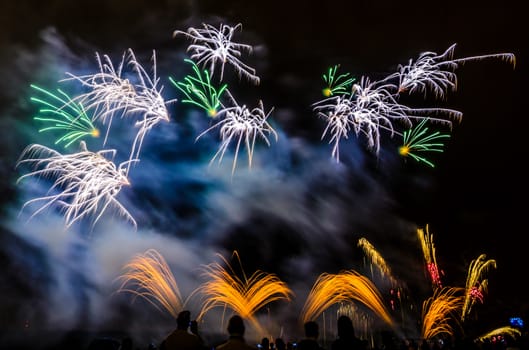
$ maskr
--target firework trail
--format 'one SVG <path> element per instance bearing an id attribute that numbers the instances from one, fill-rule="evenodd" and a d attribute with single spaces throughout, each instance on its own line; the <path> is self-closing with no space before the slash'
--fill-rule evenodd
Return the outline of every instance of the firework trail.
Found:
<path id="1" fill-rule="evenodd" d="M 409 93 L 422 92 L 426 95 L 427 90 L 433 90 L 436 97 L 444 98 L 448 90 L 456 90 L 457 80 L 454 71 L 460 64 L 470 61 L 492 58 L 499 58 L 515 65 L 515 56 L 510 53 L 504 53 L 469 57 L 458 59 L 452 59 L 455 43 L 441 55 L 431 52 L 423 52 L 416 61 L 411 60 L 407 66 L 399 65 L 399 71 L 391 74 L 381 80 L 372 82 L 363 75 L 359 83 L 353 85 L 351 93 L 347 92 L 348 85 L 352 83 L 351 78 L 347 80 L 348 75 L 340 75 L 335 79 L 337 66 L 330 68 L 328 74 L 323 76 L 328 85 L 323 91 L 324 96 L 329 97 L 312 105 L 314 111 L 327 122 L 321 139 L 330 133 L 331 135 L 329 143 L 334 143 L 332 151 L 332 157 L 339 161 L 339 142 L 343 139 L 347 139 L 352 128 L 357 136 L 362 135 L 366 138 L 368 148 L 379 154 L 380 146 L 381 130 L 389 132 L 392 138 L 394 134 L 411 136 L 409 131 L 404 133 L 400 132 L 394 123 L 398 122 L 411 129 L 414 122 L 419 121 L 421 126 L 416 129 L 417 136 L 425 137 L 420 130 L 424 125 L 423 121 L 433 122 L 452 127 L 452 120 L 462 121 L 462 112 L 446 108 L 411 108 L 398 102 L 401 93 L 405 91 Z M 425 162 L 433 167 L 425 158 L 414 155 L 414 159 Z M 423 145 L 418 147 L 424 147 L 425 143 L 433 140 L 430 138 L 422 139 Z M 437 144 L 428 145 L 429 150 L 433 151 Z M 434 134 L 433 139 L 437 139 L 442 136 Z M 408 155 L 406 147 L 400 150 Z M 341 95 L 332 97 L 333 93 Z"/>
<path id="2" fill-rule="evenodd" d="M 134 86 L 127 78 L 123 77 L 123 69 L 126 59 L 126 51 L 122 57 L 119 64 L 116 68 L 108 55 L 101 56 L 96 52 L 96 58 L 99 68 L 99 72 L 92 74 L 79 76 L 66 72 L 69 77 L 62 80 L 65 81 L 75 80 L 80 82 L 82 86 L 88 88 L 88 92 L 79 95 L 73 100 L 85 106 L 86 110 L 93 110 L 93 114 L 92 121 L 101 121 L 102 124 L 107 125 L 107 129 L 103 143 L 105 145 L 108 138 L 114 115 L 117 113 L 125 113 L 137 94 Z"/>
<path id="3" fill-rule="evenodd" d="M 126 292 L 134 294 L 134 298 L 139 297 L 143 298 L 156 307 L 159 311 L 167 311 L 172 317 L 176 318 L 179 312 L 182 311 L 185 304 L 182 300 L 181 294 L 173 274 L 164 258 L 159 252 L 154 249 L 149 249 L 142 254 L 137 255 L 123 267 L 127 271 L 117 278 L 122 281 L 117 292 Z"/>
<path id="4" fill-rule="evenodd" d="M 176 30 L 173 33 L 173 37 L 182 34 L 191 39 L 192 43 L 187 50 L 192 52 L 190 57 L 200 66 L 204 66 L 209 64 L 209 70 L 212 78 L 214 74 L 215 66 L 220 61 L 220 81 L 223 81 L 224 68 L 227 63 L 233 66 L 240 78 L 243 76 L 253 83 L 259 85 L 260 79 L 256 74 L 255 69 L 245 64 L 239 59 L 244 51 L 251 53 L 253 47 L 249 45 L 233 42 L 232 38 L 236 30 L 242 29 L 242 23 L 232 26 L 221 24 L 218 29 L 211 25 L 204 23 L 202 29 L 188 28 L 187 32 Z"/>
<path id="5" fill-rule="evenodd" d="M 487 290 L 488 284 L 488 279 L 482 279 L 484 274 L 491 268 L 496 268 L 496 261 L 492 259 L 487 260 L 485 254 L 481 254 L 478 258 L 474 259 L 470 264 L 465 285 L 466 293 L 461 315 L 461 320 L 463 323 L 470 312 L 472 307 L 478 299 L 483 304 L 483 297 Z"/>
<path id="6" fill-rule="evenodd" d="M 176 100 L 165 101 L 162 96 L 163 86 L 158 86 L 160 78 L 156 74 L 156 55 L 154 50 L 152 55 L 153 69 L 152 78 L 138 61 L 132 49 L 128 49 L 123 55 L 120 64 L 115 68 L 109 56 L 105 55 L 102 59 L 97 53 L 96 56 L 100 71 L 94 74 L 82 76 L 66 73 L 71 77 L 63 80 L 77 80 L 91 90 L 78 96 L 74 99 L 85 105 L 87 110 L 94 110 L 93 121 L 100 120 L 103 124 L 107 124 L 107 129 L 103 145 L 108 138 L 113 118 L 116 113 L 120 114 L 122 118 L 128 116 L 137 115 L 141 117 L 133 123 L 138 130 L 133 141 L 127 166 L 127 175 L 134 159 L 138 160 L 144 138 L 149 130 L 161 121 L 170 122 L 169 115 L 166 105 Z M 132 82 L 128 79 L 122 77 L 125 63 L 131 67 L 135 74 L 135 80 Z"/>
<path id="7" fill-rule="evenodd" d="M 411 157 L 416 161 L 425 163 L 432 167 L 435 167 L 433 163 L 424 157 L 417 154 L 420 152 L 443 152 L 442 148 L 444 144 L 440 142 L 434 142 L 442 139 L 449 138 L 450 134 L 442 134 L 438 131 L 428 134 L 428 128 L 424 126 L 429 119 L 423 119 L 419 124 L 403 133 L 403 144 L 398 150 L 400 155 L 406 157 Z"/>
<path id="8" fill-rule="evenodd" d="M 410 108 L 397 102 L 397 96 L 391 91 L 396 89 L 395 85 L 382 81 L 371 82 L 368 77 L 362 77 L 359 83 L 353 85 L 351 94 L 346 93 L 319 101 L 313 104 L 313 109 L 321 117 L 326 120 L 327 124 L 322 135 L 322 140 L 328 133 L 331 134 L 329 143 L 334 143 L 332 155 L 339 162 L 339 142 L 343 139 L 348 137 L 349 132 L 353 130 L 358 138 L 361 134 L 366 139 L 368 148 L 378 155 L 380 150 L 381 130 L 388 131 L 390 135 L 404 135 L 393 126 L 397 122 L 411 127 L 416 120 L 423 121 L 435 122 L 452 127 L 452 119 L 460 119 L 463 115 L 455 110 L 439 108 Z M 445 114 L 448 118 L 440 118 L 438 114 Z"/>
<path id="9" fill-rule="evenodd" d="M 350 116 L 354 107 L 350 96 L 337 96 L 330 99 L 320 102 L 321 104 L 314 106 L 314 109 L 320 117 L 326 121 L 326 126 L 322 134 L 321 139 L 324 139 L 329 132 L 330 138 L 329 143 L 333 143 L 332 156 L 338 162 L 340 161 L 339 150 L 340 141 L 343 139 L 347 139 L 352 126 Z"/>
<path id="10" fill-rule="evenodd" d="M 366 306 L 376 315 L 387 324 L 393 328 L 394 322 L 385 306 L 380 293 L 375 285 L 366 277 L 353 270 L 346 270 L 336 274 L 322 273 L 317 279 L 310 291 L 302 310 L 300 317 L 303 323 L 315 319 L 327 309 L 336 304 L 355 300 Z"/>
<path id="11" fill-rule="evenodd" d="M 354 130 L 357 136 L 361 134 L 367 139 L 368 148 L 374 150 L 375 154 L 378 154 L 380 149 L 380 129 L 388 131 L 393 136 L 394 130 L 392 119 L 402 120 L 406 123 L 410 123 L 407 113 L 406 108 L 398 103 L 390 92 L 392 85 L 382 85 L 378 86 L 377 82 L 371 82 L 367 77 L 362 77 L 359 83 L 353 86 L 354 103 L 354 107 L 351 114 L 351 119 Z"/>
<path id="12" fill-rule="evenodd" d="M 26 174 L 19 177 L 17 184 L 29 177 L 55 178 L 54 182 L 48 191 L 48 195 L 30 200 L 24 203 L 23 208 L 35 203 L 44 202 L 44 204 L 31 215 L 30 219 L 39 213 L 54 205 L 61 207 L 65 214 L 65 219 L 67 228 L 77 221 L 90 214 L 94 214 L 93 226 L 99 220 L 107 209 L 111 207 L 115 208 L 119 214 L 136 227 L 136 222 L 132 216 L 116 198 L 123 186 L 129 186 L 125 168 L 129 162 L 123 162 L 117 167 L 112 161 L 104 157 L 108 154 L 114 156 L 115 150 L 103 150 L 96 153 L 87 150 L 85 142 L 81 140 L 81 151 L 77 153 L 64 155 L 50 148 L 37 144 L 30 145 L 24 149 L 16 165 L 18 167 L 24 164 L 28 164 L 34 169 Z"/>
<path id="13" fill-rule="evenodd" d="M 421 335 L 422 339 L 431 339 L 441 334 L 453 335 L 453 327 L 452 322 L 457 323 L 459 319 L 459 313 L 464 302 L 463 288 L 455 287 L 443 287 L 435 290 L 434 295 L 423 302 L 422 315 L 422 324 Z"/>
<path id="14" fill-rule="evenodd" d="M 139 129 L 133 143 L 129 160 L 135 159 L 139 159 L 140 152 L 145 135 L 157 124 L 162 121 L 166 122 L 170 122 L 169 114 L 167 108 L 167 104 L 177 101 L 175 100 L 165 101 L 162 96 L 163 86 L 157 87 L 160 79 L 156 74 L 156 55 L 154 50 L 152 56 L 153 68 L 152 79 L 142 66 L 137 60 L 132 50 L 129 48 L 130 62 L 137 74 L 140 83 L 136 85 L 137 94 L 131 102 L 131 107 L 127 109 L 127 113 L 134 114 L 140 114 L 142 118 L 135 122 L 135 126 Z"/>
<path id="15" fill-rule="evenodd" d="M 358 240 L 358 246 L 362 249 L 364 253 L 369 259 L 371 263 L 371 268 L 373 265 L 377 267 L 382 277 L 388 278 L 388 279 L 393 286 L 396 286 L 398 283 L 396 279 L 392 275 L 391 269 L 382 256 L 370 242 L 365 238 L 363 237 Z"/>
<path id="16" fill-rule="evenodd" d="M 419 240 L 420 241 L 426 265 L 432 283 L 434 288 L 438 288 L 442 287 L 440 272 L 437 264 L 436 259 L 435 247 L 433 241 L 433 234 L 430 234 L 428 230 L 428 226 L 427 224 L 425 230 L 421 229 L 417 229 L 417 232 Z"/>
<path id="17" fill-rule="evenodd" d="M 457 76 L 453 71 L 458 68 L 459 64 L 463 64 L 466 62 L 480 60 L 490 58 L 498 58 L 514 65 L 515 65 L 515 56 L 511 53 L 503 53 L 475 56 L 457 59 L 453 59 L 453 54 L 456 44 L 452 44 L 445 52 L 440 55 L 434 52 L 424 52 L 420 54 L 416 61 L 410 59 L 408 65 L 399 65 L 399 72 L 391 76 L 391 78 L 398 77 L 399 82 L 398 93 L 406 91 L 411 94 L 416 91 L 422 92 L 426 95 L 427 91 L 432 90 L 436 98 L 444 98 L 446 94 L 449 90 L 455 91 L 457 87 Z"/>
<path id="18" fill-rule="evenodd" d="M 476 339 L 477 341 L 482 342 L 490 341 L 492 338 L 500 336 L 509 336 L 514 339 L 521 336 L 522 332 L 518 329 L 514 327 L 508 326 L 503 326 L 505 327 L 500 327 L 492 330 L 480 336 Z"/>
<path id="19" fill-rule="evenodd" d="M 326 97 L 330 97 L 334 95 L 348 94 L 352 84 L 355 80 L 355 78 L 348 78 L 350 73 L 341 74 L 336 76 L 339 65 L 334 66 L 329 68 L 327 74 L 323 74 L 323 79 L 327 85 L 322 91 L 322 94 Z"/>
<path id="20" fill-rule="evenodd" d="M 186 76 L 183 81 L 176 82 L 173 78 L 169 77 L 169 79 L 173 85 L 179 89 L 186 97 L 182 102 L 191 104 L 205 110 L 208 116 L 214 118 L 217 116 L 218 109 L 221 107 L 221 103 L 220 99 L 224 91 L 227 87 L 227 83 L 216 89 L 211 83 L 210 76 L 207 70 L 201 72 L 196 64 L 192 60 L 186 59 L 184 61 L 191 64 L 194 72 L 196 76 Z"/>
<path id="21" fill-rule="evenodd" d="M 225 268 L 220 264 L 215 262 L 204 266 L 203 274 L 208 280 L 199 286 L 194 292 L 201 294 L 205 297 L 200 313 L 197 319 L 201 319 L 212 309 L 216 307 L 230 308 L 235 313 L 248 320 L 259 334 L 265 334 L 263 329 L 254 314 L 268 304 L 280 300 L 290 301 L 293 294 L 289 287 L 274 274 L 272 274 L 257 270 L 248 278 L 241 266 L 242 278 L 238 277 L 234 269 L 225 258 L 218 254 L 221 258 L 226 266 Z M 241 264 L 238 253 L 235 250 L 233 254 Z"/>
<path id="22" fill-rule="evenodd" d="M 322 135 L 322 140 L 329 131 L 331 135 L 331 141 L 329 141 L 334 143 L 332 155 L 339 162 L 339 143 L 342 138 L 347 138 L 350 130 L 353 129 L 356 135 L 362 134 L 366 137 L 368 146 L 378 154 L 380 146 L 380 128 L 384 129 L 393 134 L 394 130 L 390 118 L 407 119 L 407 114 L 403 107 L 399 105 L 390 92 L 391 85 L 387 85 L 375 86 L 375 83 L 370 83 L 369 79 L 362 77 L 359 84 L 353 84 L 352 93 L 333 97 L 322 100 L 313 104 L 313 109 L 322 117 L 326 120 L 327 124 Z"/>
<path id="23" fill-rule="evenodd" d="M 207 133 L 216 128 L 220 128 L 221 145 L 211 160 L 210 165 L 216 158 L 221 163 L 225 153 L 232 141 L 236 140 L 236 143 L 232 168 L 232 175 L 234 174 L 241 143 L 246 147 L 248 159 L 248 167 L 251 168 L 255 145 L 256 140 L 258 136 L 265 141 L 265 143 L 270 147 L 269 135 L 273 135 L 277 141 L 278 135 L 267 120 L 274 108 L 270 109 L 266 114 L 262 101 L 259 101 L 259 105 L 251 110 L 244 105 L 240 106 L 230 94 L 233 106 L 229 107 L 225 107 L 219 111 L 218 116 L 222 119 L 196 137 L 197 140 Z"/>
<path id="24" fill-rule="evenodd" d="M 86 136 L 99 137 L 100 132 L 93 124 L 91 119 L 87 115 L 86 111 L 83 105 L 74 101 L 64 92 L 58 89 L 56 94 L 32 84 L 31 85 L 32 88 L 42 93 L 53 100 L 54 102 L 49 101 L 36 97 L 30 97 L 31 101 L 41 104 L 43 107 L 39 109 L 39 113 L 34 119 L 51 125 L 39 129 L 40 132 L 56 130 L 65 131 L 67 132 L 55 141 L 55 145 L 65 141 L 65 149 L 75 142 Z"/>

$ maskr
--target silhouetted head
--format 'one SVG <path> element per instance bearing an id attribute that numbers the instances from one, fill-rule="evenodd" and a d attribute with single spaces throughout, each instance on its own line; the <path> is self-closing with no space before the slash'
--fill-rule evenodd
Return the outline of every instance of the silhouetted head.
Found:
<path id="1" fill-rule="evenodd" d="M 352 321 L 348 316 L 343 315 L 338 318 L 337 322 L 337 326 L 338 336 L 341 337 L 353 336 L 354 334 L 354 327 Z"/>
<path id="2" fill-rule="evenodd" d="M 304 324 L 304 326 L 305 336 L 309 338 L 318 338 L 319 334 L 319 328 L 318 324 L 314 321 L 309 321 Z"/>
<path id="3" fill-rule="evenodd" d="M 188 326 L 189 327 L 191 319 L 190 312 L 191 311 L 185 310 L 179 313 L 177 317 L 177 328 L 187 330 Z"/>
<path id="4" fill-rule="evenodd" d="M 266 349 L 266 350 L 270 349 L 270 342 L 268 338 L 267 337 L 263 337 L 265 338 L 262 338 L 261 343 L 262 349 Z"/>
<path id="5" fill-rule="evenodd" d="M 240 316 L 236 315 L 233 315 L 229 320 L 227 328 L 229 334 L 232 335 L 239 336 L 243 336 L 245 331 L 245 328 L 243 320 Z"/>
<path id="6" fill-rule="evenodd" d="M 281 338 L 276 338 L 275 341 L 275 346 L 277 350 L 284 350 L 286 349 L 286 345 L 283 339 Z"/>

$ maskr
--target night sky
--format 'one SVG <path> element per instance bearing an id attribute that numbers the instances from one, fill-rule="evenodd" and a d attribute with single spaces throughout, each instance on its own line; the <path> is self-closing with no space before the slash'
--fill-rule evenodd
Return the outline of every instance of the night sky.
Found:
<path id="1" fill-rule="evenodd" d="M 524 173 L 526 118 L 528 28 L 521 2 L 477 1 L 446 1 L 430 5 L 420 1 L 261 1 L 15 1 L 0 3 L 0 122 L 2 127 L 0 169 L 2 196 L 0 246 L 0 329 L 17 334 L 28 325 L 59 330 L 120 328 L 138 331 L 144 321 L 159 323 L 159 334 L 146 332 L 145 338 L 162 335 L 173 322 L 146 303 L 129 304 L 128 297 L 111 295 L 122 266 L 133 256 L 150 248 L 158 249 L 168 261 L 185 296 L 198 284 L 196 268 L 237 250 L 247 273 L 259 269 L 277 274 L 295 290 L 297 297 L 288 308 L 274 310 L 279 321 L 293 318 L 318 274 L 352 268 L 367 273 L 356 241 L 365 236 L 389 262 L 395 276 L 409 287 L 418 306 L 430 290 L 415 229 L 428 225 L 433 237 L 444 284 L 464 286 L 469 263 L 483 253 L 498 264 L 488 275 L 489 289 L 483 305 L 477 305 L 477 318 L 468 331 L 475 335 L 507 324 L 510 316 L 526 317 L 529 306 L 524 285 L 527 260 L 525 217 L 527 182 Z M 28 181 L 15 184 L 21 173 L 14 167 L 25 146 L 35 143 L 58 149 L 49 133 L 38 133 L 30 83 L 56 90 L 67 71 L 79 75 L 97 71 L 96 54 L 107 54 L 117 62 L 129 47 L 150 70 L 153 49 L 165 100 L 178 99 L 168 106 L 171 122 L 157 125 L 145 136 L 140 162 L 130 171 L 131 186 L 123 189 L 117 197 L 137 221 L 137 231 L 127 222 L 109 213 L 91 230 L 88 222 L 65 230 L 62 213 L 53 209 L 26 221 L 32 211 L 20 211 L 24 202 L 47 191 L 44 182 Z M 463 112 L 461 123 L 455 121 L 443 153 L 432 155 L 435 169 L 399 155 L 400 138 L 381 131 L 381 148 L 378 156 L 366 147 L 365 140 L 352 133 L 340 145 L 340 164 L 331 157 L 332 144 L 321 138 L 325 125 L 310 106 L 322 98 L 322 74 L 335 63 L 355 77 L 382 78 L 425 51 L 443 52 L 455 43 L 454 58 L 500 53 L 514 53 L 517 66 L 495 59 L 469 62 L 456 68 L 458 87 L 443 100 L 413 96 L 406 101 L 424 106 L 450 108 Z M 269 147 L 257 140 L 252 168 L 248 169 L 244 148 L 232 177 L 232 147 L 221 163 L 208 163 L 219 147 L 218 133 L 194 140 L 211 122 L 203 112 L 180 102 L 182 97 L 168 78 L 181 79 L 190 68 L 185 62 L 189 41 L 171 33 L 204 24 L 243 24 L 235 39 L 253 46 L 255 50 L 242 58 L 261 78 L 259 86 L 237 78 L 229 68 L 225 72 L 230 91 L 243 104 L 255 107 L 260 99 L 267 111 L 273 107 L 269 120 L 278 134 Z M 133 131 L 118 126 L 105 147 L 115 149 L 119 157 L 130 148 Z M 86 141 L 90 150 L 101 149 L 101 138 Z"/>

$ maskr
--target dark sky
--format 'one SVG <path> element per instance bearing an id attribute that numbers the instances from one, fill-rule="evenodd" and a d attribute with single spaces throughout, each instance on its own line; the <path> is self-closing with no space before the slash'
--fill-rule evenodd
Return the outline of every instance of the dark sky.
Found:
<path id="1" fill-rule="evenodd" d="M 131 255 L 151 247 L 163 249 L 192 286 L 193 277 L 186 275 L 185 268 L 209 262 L 213 252 L 238 249 L 247 268 L 277 272 L 302 292 L 318 273 L 352 267 L 356 239 L 365 235 L 393 265 L 395 273 L 412 287 L 425 291 L 415 228 L 429 225 L 437 250 L 437 259 L 448 285 L 464 285 L 469 262 L 483 253 L 497 261 L 497 268 L 489 274 L 489 296 L 479 310 L 484 320 L 479 330 L 501 326 L 513 315 L 526 316 L 529 305 L 523 285 L 527 256 L 524 221 L 527 186 L 524 163 L 525 134 L 528 126 L 525 110 L 529 32 L 521 2 L 448 1 L 426 4 L 422 1 L 175 1 L 17 1 L 0 3 L 0 121 L 3 127 L 1 169 L 3 198 L 0 275 L 3 298 L 1 326 L 16 327 L 28 319 L 47 319 L 50 324 L 73 319 L 81 324 L 102 306 L 94 294 L 102 293 L 102 286 Z M 246 171 L 242 160 L 234 178 L 230 178 L 231 162 L 224 159 L 222 167 L 206 167 L 217 146 L 214 137 L 195 142 L 194 138 L 207 121 L 178 103 L 170 111 L 173 121 L 169 127 L 156 129 L 146 136 L 143 157 L 133 176 L 134 185 L 122 197 L 138 221 L 139 231 L 133 234 L 125 224 L 92 235 L 93 242 L 76 238 L 77 232 L 60 233 L 58 219 L 38 219 L 26 227 L 15 214 L 36 188 L 20 188 L 14 166 L 23 148 L 30 143 L 50 143 L 32 122 L 34 106 L 29 103 L 29 83 L 54 88 L 66 71 L 85 72 L 96 69 L 95 52 L 118 58 L 128 47 L 147 60 L 154 49 L 158 59 L 157 71 L 165 88 L 166 98 L 180 98 L 166 77 L 183 75 L 186 40 L 171 37 L 173 32 L 204 23 L 243 24 L 239 36 L 256 48 L 249 60 L 262 79 L 259 86 L 231 80 L 230 90 L 251 106 L 261 99 L 267 109 L 275 107 L 270 117 L 280 136 L 269 148 L 258 145 L 252 170 Z M 496 59 L 469 62 L 457 68 L 458 89 L 441 101 L 416 99 L 410 101 L 460 110 L 463 114 L 462 123 L 455 123 L 444 153 L 435 156 L 435 169 L 397 156 L 398 141 L 385 134 L 379 157 L 365 149 L 363 142 L 352 134 L 341 146 L 342 164 L 331 162 L 331 145 L 320 139 L 324 125 L 311 109 L 311 104 L 321 99 L 322 75 L 334 63 L 356 77 L 382 78 L 425 51 L 441 53 L 456 42 L 455 58 L 498 53 L 514 53 L 517 67 Z M 55 304 L 64 294 L 86 319 L 64 312 L 50 318 L 45 303 Z M 119 150 L 127 143 L 116 137 L 112 145 Z M 59 266 L 70 259 L 76 262 L 69 270 Z"/>

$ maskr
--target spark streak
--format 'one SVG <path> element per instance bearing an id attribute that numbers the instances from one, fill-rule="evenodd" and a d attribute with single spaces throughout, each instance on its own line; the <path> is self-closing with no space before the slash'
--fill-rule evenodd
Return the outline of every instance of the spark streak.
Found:
<path id="1" fill-rule="evenodd" d="M 75 142 L 86 136 L 98 137 L 100 133 L 98 129 L 93 125 L 92 120 L 88 117 L 85 109 L 81 103 L 77 103 L 70 98 L 66 93 L 57 88 L 58 95 L 32 84 L 31 85 L 32 88 L 42 93 L 53 100 L 52 102 L 35 97 L 29 98 L 33 101 L 42 104 L 43 108 L 39 109 L 39 115 L 35 116 L 34 119 L 40 121 L 51 124 L 51 125 L 41 128 L 39 132 L 55 130 L 63 130 L 67 132 L 55 141 L 55 145 L 65 141 L 65 149 Z"/>
<path id="2" fill-rule="evenodd" d="M 375 264 L 379 271 L 382 276 L 388 278 L 392 285 L 396 286 L 397 282 L 393 276 L 390 268 L 382 256 L 376 249 L 367 239 L 362 237 L 358 241 L 358 246 L 361 247 L 365 255 L 370 259 L 372 267 Z"/>
<path id="3" fill-rule="evenodd" d="M 243 76 L 258 86 L 260 80 L 256 73 L 255 69 L 242 62 L 239 58 L 244 51 L 249 52 L 253 50 L 252 46 L 245 44 L 237 43 L 232 40 L 235 31 L 242 28 L 242 24 L 238 24 L 232 27 L 232 26 L 221 24 L 218 29 L 211 25 L 204 23 L 202 29 L 188 28 L 187 32 L 176 30 L 172 33 L 174 38 L 177 34 L 182 34 L 191 39 L 193 44 L 188 47 L 187 51 L 193 51 L 191 58 L 199 65 L 209 65 L 209 71 L 213 77 L 216 63 L 220 61 L 220 81 L 223 81 L 224 68 L 226 63 L 230 64 L 236 70 L 240 77 Z"/>
<path id="4" fill-rule="evenodd" d="M 191 104 L 205 110 L 209 116 L 213 118 L 217 116 L 218 109 L 221 105 L 220 98 L 227 87 L 227 84 L 222 85 L 218 90 L 211 85 L 210 76 L 207 70 L 201 72 L 196 64 L 192 60 L 186 59 L 184 60 L 192 65 L 195 76 L 186 76 L 183 81 L 176 82 L 170 77 L 170 81 L 187 97 L 181 102 Z"/>
<path id="5" fill-rule="evenodd" d="M 108 154 L 114 156 L 115 150 L 103 150 L 96 153 L 87 150 L 85 142 L 81 140 L 81 151 L 77 153 L 64 155 L 50 148 L 37 144 L 30 145 L 24 149 L 17 163 L 17 167 L 23 164 L 30 164 L 35 170 L 19 177 L 17 184 L 27 177 L 48 177 L 55 178 L 54 183 L 48 191 L 48 195 L 30 200 L 24 203 L 23 208 L 35 203 L 46 202 L 31 215 L 30 219 L 39 213 L 55 204 L 62 208 L 65 214 L 66 228 L 70 227 L 73 223 L 90 214 L 94 214 L 93 226 L 110 206 L 116 208 L 118 213 L 132 223 L 136 229 L 136 222 L 132 216 L 116 198 L 122 187 L 130 185 L 124 169 L 128 162 L 121 163 L 118 167 L 104 156 Z"/>
<path id="6" fill-rule="evenodd" d="M 238 277 L 234 269 L 225 258 L 219 255 L 226 266 L 225 268 L 220 264 L 215 262 L 204 266 L 203 274 L 208 280 L 198 287 L 195 292 L 205 296 L 205 300 L 199 315 L 197 318 L 200 319 L 208 312 L 215 307 L 227 307 L 233 310 L 235 313 L 248 320 L 260 334 L 264 334 L 262 327 L 256 318 L 254 314 L 268 304 L 280 300 L 290 301 L 293 294 L 289 287 L 274 274 L 270 274 L 262 271 L 255 271 L 248 279 L 244 271 L 242 278 Z M 240 265 L 240 259 L 238 254 L 235 250 L 233 254 L 237 259 Z"/>
<path id="7" fill-rule="evenodd" d="M 70 77 L 62 80 L 64 81 L 75 80 L 80 82 L 83 86 L 89 88 L 88 92 L 78 95 L 74 100 L 85 106 L 86 110 L 93 110 L 93 114 L 92 121 L 100 120 L 103 124 L 107 124 L 107 129 L 103 144 L 106 144 L 113 119 L 115 113 L 124 113 L 132 102 L 136 95 L 135 87 L 129 80 L 123 77 L 123 68 L 126 58 L 126 53 L 124 53 L 118 66 L 116 68 L 108 55 L 101 56 L 96 52 L 96 58 L 99 68 L 99 72 L 92 74 L 78 76 L 68 72 L 65 74 Z"/>
<path id="8" fill-rule="evenodd" d="M 138 254 L 129 262 L 124 267 L 127 271 L 117 278 L 122 281 L 117 292 L 126 292 L 134 294 L 135 298 L 140 297 L 145 299 L 160 311 L 167 311 L 172 317 L 176 318 L 181 310 L 182 311 L 185 304 L 182 300 L 181 294 L 173 274 L 164 258 L 159 252 L 154 249 L 150 249 L 142 254 Z"/>
<path id="9" fill-rule="evenodd" d="M 459 318 L 458 312 L 459 313 L 463 304 L 464 297 L 462 288 L 454 287 L 445 287 L 434 290 L 434 295 L 423 302 L 422 317 L 422 324 L 421 337 L 424 339 L 431 339 L 437 335 L 444 334 L 453 335 L 453 326 L 450 322 L 457 322 Z"/>
<path id="10" fill-rule="evenodd" d="M 352 86 L 351 85 L 355 80 L 355 78 L 348 78 L 349 73 L 341 74 L 337 76 L 336 75 L 339 65 L 336 65 L 328 69 L 328 73 L 323 75 L 323 79 L 327 85 L 322 92 L 325 97 L 329 97 L 333 95 L 336 95 L 349 93 L 348 89 Z"/>
<path id="11" fill-rule="evenodd" d="M 488 58 L 498 58 L 515 65 L 515 56 L 511 53 L 503 53 L 475 56 L 457 59 L 452 58 L 456 44 L 453 44 L 443 53 L 439 55 L 434 52 L 425 52 L 421 53 L 416 61 L 410 59 L 408 65 L 399 65 L 399 73 L 397 74 L 399 79 L 399 92 L 407 91 L 411 93 L 418 91 L 426 94 L 428 90 L 432 90 L 435 96 L 443 99 L 448 91 L 454 91 L 457 86 L 457 77 L 454 71 L 461 64 L 471 61 L 480 60 Z"/>
<path id="12" fill-rule="evenodd" d="M 470 313 L 472 306 L 475 304 L 476 300 L 483 302 L 482 298 L 488 287 L 488 279 L 482 279 L 484 274 L 491 268 L 496 268 L 496 261 L 492 259 L 486 260 L 486 254 L 481 254 L 478 258 L 474 259 L 470 264 L 467 276 L 465 288 L 466 288 L 466 294 L 461 316 L 461 321 L 464 321 L 466 316 Z"/>
<path id="13" fill-rule="evenodd" d="M 246 107 L 246 105 L 239 106 L 232 97 L 234 106 L 224 108 L 219 111 L 219 118 L 222 114 L 221 120 L 197 136 L 197 140 L 204 135 L 215 128 L 220 127 L 221 145 L 211 160 L 210 165 L 217 157 L 220 164 L 226 151 L 234 139 L 236 142 L 232 171 L 232 175 L 234 174 L 240 147 L 243 141 L 247 151 L 248 161 L 248 167 L 251 168 L 255 145 L 256 140 L 258 136 L 265 141 L 265 143 L 270 147 L 269 135 L 273 135 L 277 142 L 278 136 L 267 120 L 273 109 L 273 108 L 267 113 L 265 113 L 262 101 L 259 101 L 259 105 L 251 110 Z"/>
<path id="14" fill-rule="evenodd" d="M 74 99 L 85 105 L 87 110 L 94 110 L 93 121 L 101 120 L 103 124 L 107 124 L 107 128 L 104 145 L 107 141 L 114 114 L 119 113 L 122 117 L 136 115 L 140 115 L 140 119 L 135 121 L 134 126 L 139 128 L 132 144 L 127 170 L 127 174 L 133 159 L 139 159 L 140 152 L 144 138 L 149 130 L 161 121 L 170 122 L 169 115 L 166 105 L 176 100 L 165 101 L 162 96 L 163 86 L 158 87 L 159 79 L 156 72 L 156 54 L 153 50 L 152 60 L 153 64 L 152 78 L 139 62 L 132 50 L 128 49 L 123 55 L 120 64 L 115 68 L 109 56 L 105 55 L 102 59 L 97 53 L 96 56 L 100 71 L 94 74 L 79 76 L 67 73 L 71 77 L 63 80 L 77 80 L 91 90 L 78 96 Z M 135 82 L 123 77 L 123 67 L 125 63 L 133 68 L 135 75 Z"/>
<path id="15" fill-rule="evenodd" d="M 433 142 L 442 139 L 448 138 L 451 136 L 447 134 L 442 134 L 438 131 L 427 135 L 428 129 L 425 125 L 428 119 L 424 119 L 416 126 L 403 133 L 403 145 L 399 147 L 399 154 L 405 157 L 409 156 L 419 162 L 423 162 L 434 168 L 433 163 L 424 157 L 419 155 L 418 152 L 443 152 L 442 148 L 444 144 L 440 142 Z"/>
<path id="16" fill-rule="evenodd" d="M 487 341 L 494 337 L 507 335 L 515 339 L 523 334 L 522 333 L 519 329 L 509 326 L 503 326 L 505 327 L 500 327 L 492 330 L 482 335 L 477 338 L 478 341 L 483 342 Z"/>
<path id="17" fill-rule="evenodd" d="M 427 224 L 425 230 L 421 229 L 417 229 L 418 237 L 420 241 L 427 269 L 432 283 L 435 288 L 442 287 L 442 283 L 440 278 L 440 274 L 436 260 L 435 246 L 433 242 L 433 234 L 430 234 L 428 230 L 428 226 Z"/>
<path id="18" fill-rule="evenodd" d="M 363 304 L 382 320 L 392 327 L 394 327 L 394 323 L 389 312 L 385 306 L 380 293 L 375 285 L 366 277 L 353 270 L 346 270 L 336 274 L 322 273 L 317 279 L 310 291 L 302 310 L 300 317 L 303 323 L 315 319 L 327 309 L 333 305 L 343 302 L 349 302 L 355 300 Z"/>

